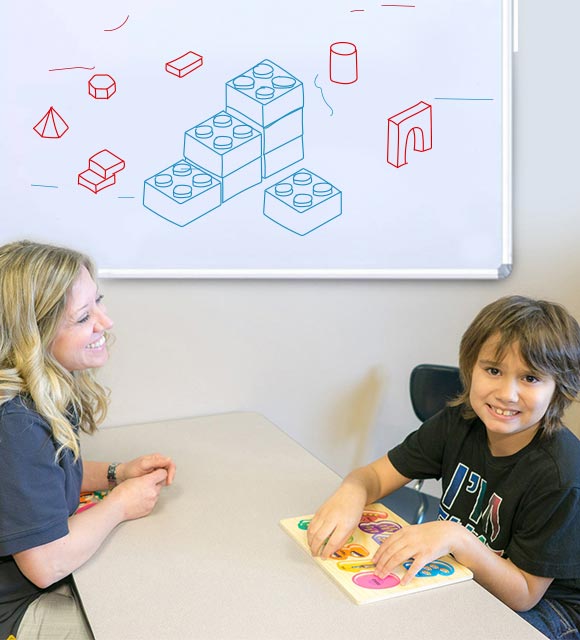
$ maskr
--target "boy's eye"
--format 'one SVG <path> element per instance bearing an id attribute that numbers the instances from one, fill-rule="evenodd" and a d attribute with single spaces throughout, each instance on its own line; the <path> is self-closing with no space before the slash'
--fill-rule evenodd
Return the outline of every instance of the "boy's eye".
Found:
<path id="1" fill-rule="evenodd" d="M 534 383 L 539 382 L 539 378 L 535 376 L 530 374 L 525 376 L 525 381 L 529 383 Z"/>
<path id="2" fill-rule="evenodd" d="M 488 366 L 487 371 L 490 375 L 495 376 L 499 375 L 500 373 L 499 369 L 498 369 L 494 367 L 489 367 Z"/>

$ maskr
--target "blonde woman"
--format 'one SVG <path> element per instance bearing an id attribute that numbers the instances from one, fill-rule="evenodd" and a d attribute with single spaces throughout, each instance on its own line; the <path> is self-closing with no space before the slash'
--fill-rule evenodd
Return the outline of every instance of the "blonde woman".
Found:
<path id="1" fill-rule="evenodd" d="M 124 463 L 82 461 L 79 445 L 79 430 L 92 434 L 105 416 L 108 402 L 107 392 L 95 379 L 94 370 L 106 364 L 108 331 L 113 327 L 96 284 L 94 265 L 85 255 L 63 248 L 23 241 L 0 246 L 0 640 L 14 635 L 19 639 L 93 638 L 71 589 L 71 573 L 91 557 L 111 531 L 121 522 L 150 514 L 158 499 L 161 487 L 172 483 L 176 467 L 170 458 L 158 454 L 146 455 Z M 80 492 L 112 488 L 116 489 L 92 508 L 76 513 Z"/>

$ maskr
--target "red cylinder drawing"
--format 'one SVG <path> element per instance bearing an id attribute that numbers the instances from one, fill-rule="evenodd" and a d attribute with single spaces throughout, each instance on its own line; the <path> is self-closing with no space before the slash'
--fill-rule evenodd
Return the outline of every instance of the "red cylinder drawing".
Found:
<path id="1" fill-rule="evenodd" d="M 358 80 L 358 54 L 356 45 L 349 42 L 335 42 L 330 47 L 330 60 L 329 64 L 330 80 L 335 83 L 342 84 L 352 84 Z"/>

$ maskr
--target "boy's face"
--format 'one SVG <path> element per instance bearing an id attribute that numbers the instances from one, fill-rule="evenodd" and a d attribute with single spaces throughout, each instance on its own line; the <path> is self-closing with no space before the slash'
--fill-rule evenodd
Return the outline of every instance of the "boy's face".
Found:
<path id="1" fill-rule="evenodd" d="M 508 348 L 498 363 L 496 356 L 496 347 L 500 337 L 494 335 L 487 340 L 482 347 L 474 368 L 469 398 L 472 407 L 486 427 L 491 453 L 497 456 L 511 455 L 526 446 L 533 438 L 549 406 L 555 390 L 555 381 L 552 376 L 531 371 L 521 357 L 518 344 L 514 343 Z"/>

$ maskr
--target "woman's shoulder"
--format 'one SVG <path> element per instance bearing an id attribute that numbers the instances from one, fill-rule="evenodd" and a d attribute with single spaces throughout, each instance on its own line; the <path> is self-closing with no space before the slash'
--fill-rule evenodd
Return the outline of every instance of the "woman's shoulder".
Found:
<path id="1" fill-rule="evenodd" d="M 18 395 L 0 405 L 0 428 L 5 436 L 12 432 L 16 431 L 20 432 L 25 431 L 37 431 L 29 428 L 33 426 L 40 426 L 44 432 L 49 428 L 47 423 L 35 409 L 33 401 L 28 396 Z"/>
<path id="2" fill-rule="evenodd" d="M 0 405 L 0 416 L 9 415 L 23 415 L 36 414 L 33 401 L 29 396 L 18 394 Z"/>

